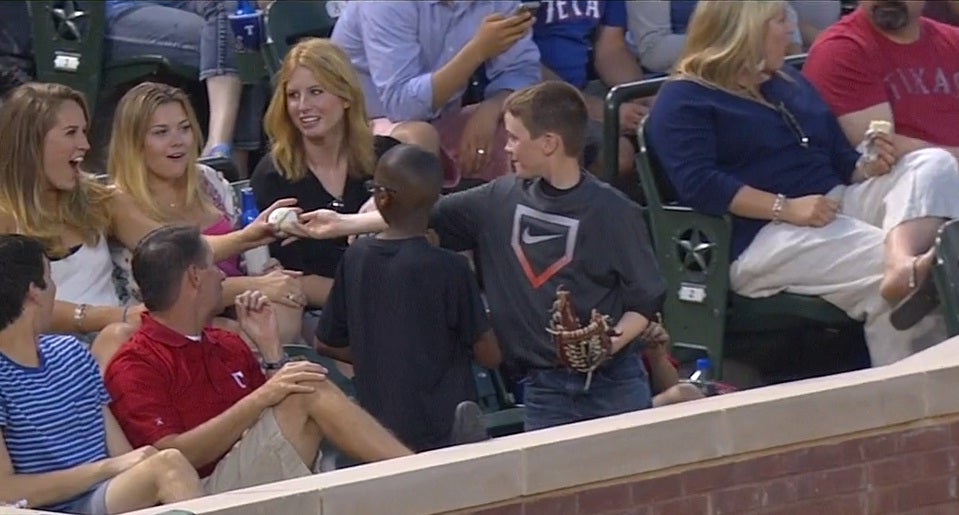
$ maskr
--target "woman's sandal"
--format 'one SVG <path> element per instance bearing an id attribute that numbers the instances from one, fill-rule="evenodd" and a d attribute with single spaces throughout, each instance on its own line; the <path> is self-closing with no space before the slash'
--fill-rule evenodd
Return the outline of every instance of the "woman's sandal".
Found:
<path id="1" fill-rule="evenodd" d="M 890 320 L 893 327 L 898 330 L 906 330 L 915 325 L 939 305 L 939 298 L 932 271 L 918 284 L 918 276 L 917 265 L 920 257 L 916 256 L 912 262 L 911 273 L 908 286 L 912 291 L 892 309 Z"/>

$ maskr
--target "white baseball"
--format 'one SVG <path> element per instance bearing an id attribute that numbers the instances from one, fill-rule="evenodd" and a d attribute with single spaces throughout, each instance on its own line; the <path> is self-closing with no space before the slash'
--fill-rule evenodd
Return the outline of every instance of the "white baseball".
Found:
<path id="1" fill-rule="evenodd" d="M 298 221 L 298 215 L 295 208 L 287 207 L 280 207 L 269 214 L 268 222 L 279 230 L 284 231 L 286 227 L 295 223 Z"/>

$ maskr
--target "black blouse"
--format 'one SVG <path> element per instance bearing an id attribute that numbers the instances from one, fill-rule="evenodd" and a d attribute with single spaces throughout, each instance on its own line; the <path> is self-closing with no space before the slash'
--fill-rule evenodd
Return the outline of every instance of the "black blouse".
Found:
<path id="1" fill-rule="evenodd" d="M 300 181 L 290 182 L 278 173 L 269 153 L 260 160 L 250 181 L 258 208 L 262 211 L 278 199 L 285 198 L 297 198 L 299 207 L 306 211 L 321 209 L 330 209 L 343 213 L 356 213 L 370 197 L 364 186 L 365 178 L 347 177 L 342 199 L 337 199 L 325 189 L 315 175 L 309 172 Z M 335 274 L 336 268 L 347 246 L 346 238 L 329 240 L 300 240 L 283 247 L 278 241 L 270 246 L 270 253 L 287 269 L 301 271 L 307 275 L 317 275 L 332 278 Z M 390 137 L 376 136 L 374 142 L 377 158 L 400 142 Z"/>

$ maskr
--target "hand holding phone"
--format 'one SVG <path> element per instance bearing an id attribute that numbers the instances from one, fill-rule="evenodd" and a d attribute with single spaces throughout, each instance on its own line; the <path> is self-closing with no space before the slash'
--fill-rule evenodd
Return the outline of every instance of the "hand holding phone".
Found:
<path id="1" fill-rule="evenodd" d="M 538 9 L 539 2 L 523 2 L 513 15 L 504 18 L 504 13 L 496 13 L 486 16 L 471 40 L 469 45 L 478 51 L 484 61 L 498 56 L 513 46 L 516 42 L 527 34 L 532 27 L 535 20 L 532 15 L 526 15 L 523 5 L 528 4 L 527 8 Z M 531 6 L 536 3 L 536 7 Z"/>
<path id="2" fill-rule="evenodd" d="M 532 1 L 524 1 L 520 3 L 520 4 L 514 13 L 514 16 L 521 16 L 527 14 L 531 16 L 535 16 L 540 6 L 541 2 L 538 0 L 534 0 Z"/>

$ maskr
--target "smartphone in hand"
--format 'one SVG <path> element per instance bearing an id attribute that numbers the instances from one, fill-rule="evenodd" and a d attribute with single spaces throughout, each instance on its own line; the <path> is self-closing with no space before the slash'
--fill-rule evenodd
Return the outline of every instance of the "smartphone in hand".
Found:
<path id="1" fill-rule="evenodd" d="M 519 6 L 514 13 L 515 16 L 521 16 L 527 14 L 531 16 L 535 16 L 540 6 L 541 2 L 538 0 L 532 1 L 526 1 L 520 2 Z"/>

